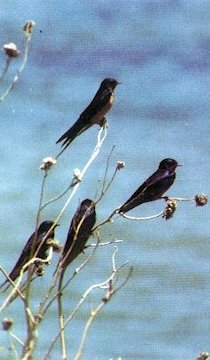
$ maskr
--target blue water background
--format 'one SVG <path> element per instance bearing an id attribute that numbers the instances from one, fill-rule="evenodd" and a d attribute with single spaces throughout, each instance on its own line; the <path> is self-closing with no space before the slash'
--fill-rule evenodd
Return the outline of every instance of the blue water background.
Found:
<path id="1" fill-rule="evenodd" d="M 112 187 L 97 207 L 98 221 L 109 215 L 114 208 L 124 202 L 148 175 L 153 172 L 162 158 L 171 157 L 184 165 L 177 169 L 177 180 L 167 194 L 179 196 L 193 196 L 198 193 L 209 193 L 210 149 L 210 1 L 167 0 L 117 1 L 35 1 L 23 0 L 19 2 L 0 0 L 0 19 L 1 45 L 13 41 L 22 49 L 23 45 L 22 26 L 29 19 L 35 19 L 36 25 L 30 46 L 28 63 L 15 89 L 1 105 L 0 140 L 1 175 L 0 190 L 1 195 L 0 218 L 1 252 L 0 257 L 1 265 L 10 270 L 29 235 L 33 232 L 38 205 L 42 175 L 38 168 L 43 157 L 57 154 L 60 148 L 55 142 L 61 134 L 69 128 L 94 95 L 102 79 L 106 77 L 114 77 L 123 83 L 116 90 L 116 102 L 107 117 L 109 122 L 108 135 L 100 155 L 86 175 L 85 180 L 62 219 L 57 234 L 58 241 L 64 243 L 71 217 L 82 199 L 95 197 L 99 178 L 103 178 L 107 157 L 114 143 L 116 147 L 111 159 L 110 176 L 118 160 L 126 161 L 126 167 L 118 174 Z M 119 219 L 103 228 L 101 232 L 103 240 L 123 239 L 124 243 L 119 245 L 117 264 L 129 260 L 134 269 L 132 277 L 127 285 L 104 310 L 92 326 L 84 351 L 84 359 L 91 360 L 117 359 L 120 355 L 124 359 L 164 360 L 195 359 L 200 350 L 209 350 L 210 312 L 210 279 L 209 206 L 197 209 L 193 203 L 180 203 L 174 218 L 167 222 L 160 219 L 147 222 L 135 222 Z M 74 167 L 82 168 L 93 150 L 98 130 L 96 125 L 75 140 L 71 147 L 65 151 L 48 179 L 46 199 L 54 197 L 67 187 L 71 180 Z M 65 313 L 69 313 L 82 294 L 91 284 L 105 280 L 111 270 L 111 256 L 114 250 L 114 245 L 100 248 L 84 272 L 72 283 L 66 294 Z M 76 318 L 67 329 L 68 357 L 73 358 L 78 346 L 85 320 L 100 298 L 98 292 L 91 296 Z M 58 327 L 56 303 L 40 327 L 39 348 L 36 358 L 41 358 Z M 21 321 L 22 305 L 18 300 L 1 316 L 12 316 L 15 320 L 13 332 L 24 339 L 25 335 Z M 34 285 L 36 305 L 39 301 L 41 289 L 47 287 L 58 259 L 56 254 L 51 267 L 46 270 L 45 276 Z M 135 209 L 130 215 L 142 216 L 152 215 L 162 210 L 163 202 L 157 201 Z M 48 206 L 43 214 L 43 219 L 56 217 L 65 199 Z M 2 93 L 14 75 L 20 59 L 12 65 L 7 78 L 0 88 Z M 82 255 L 69 270 L 68 275 L 86 258 Z M 59 342 L 52 355 L 52 359 L 60 358 Z M 1 344 L 7 344 L 7 335 L 1 330 Z M 3 68 L 4 58 L 3 51 L 0 60 Z M 1 304 L 5 298 L 1 295 Z"/>

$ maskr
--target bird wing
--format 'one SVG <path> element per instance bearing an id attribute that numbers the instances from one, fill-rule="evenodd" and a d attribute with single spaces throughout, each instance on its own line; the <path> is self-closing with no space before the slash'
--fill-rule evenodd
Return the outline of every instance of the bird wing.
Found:
<path id="1" fill-rule="evenodd" d="M 164 169 L 159 169 L 149 177 L 137 190 L 133 195 L 136 193 L 143 196 L 144 195 L 146 191 L 151 191 L 153 186 L 153 185 L 157 185 L 158 183 L 164 179 L 166 179 L 169 175 L 169 171 Z"/>
<path id="2" fill-rule="evenodd" d="M 169 173 L 168 171 L 163 169 L 159 169 L 148 178 L 134 193 L 129 200 L 133 200 L 131 199 L 137 196 L 139 197 L 144 195 L 146 191 L 150 188 L 155 184 L 156 184 L 161 180 L 162 180 L 167 177 L 168 177 Z"/>
<path id="3" fill-rule="evenodd" d="M 168 189 L 173 182 L 174 178 L 171 179 L 171 181 L 167 181 L 167 177 L 168 179 L 170 174 L 169 174 L 168 170 L 163 169 L 159 169 L 149 177 L 133 194 L 122 206 L 119 211 L 120 212 L 126 212 L 139 205 L 145 202 L 152 201 L 150 200 L 155 200 L 154 196 L 156 195 L 160 195 Z"/>
<path id="4" fill-rule="evenodd" d="M 112 91 L 107 89 L 101 93 L 97 93 L 91 102 L 87 107 L 81 114 L 77 121 L 73 124 L 73 126 L 69 129 L 58 139 L 56 143 L 58 143 L 64 140 L 65 140 L 62 146 L 66 145 L 67 146 L 78 136 L 83 132 L 93 125 L 91 121 L 92 118 L 97 115 L 109 101 L 111 96 L 112 96 Z"/>
<path id="5" fill-rule="evenodd" d="M 86 119 L 90 119 L 95 116 L 98 112 L 100 112 L 109 101 L 113 93 L 111 89 L 105 89 L 101 92 L 98 91 L 93 99 L 86 109 L 81 113 L 80 117 Z"/>
<path id="6" fill-rule="evenodd" d="M 20 255 L 15 265 L 9 275 L 12 280 L 14 281 L 20 274 L 22 267 L 34 256 L 32 255 L 31 257 L 31 248 L 33 244 L 33 240 L 35 235 L 35 231 L 30 237 L 27 242 Z M 46 232 L 45 232 L 41 234 L 38 234 L 37 232 L 37 238 L 36 243 L 34 247 L 34 253 L 42 241 L 44 237 L 46 234 Z M 46 250 L 46 246 L 45 248 L 42 246 L 37 255 L 37 257 L 39 257 L 44 258 L 45 256 L 44 255 Z"/>
<path id="7" fill-rule="evenodd" d="M 91 231 L 95 223 L 96 219 L 95 207 L 88 207 L 84 205 L 78 208 L 72 220 L 67 237 L 62 256 L 60 263 L 63 263 L 61 267 L 65 267 L 69 265 L 84 249 L 85 244 L 91 234 Z"/>
<path id="8" fill-rule="evenodd" d="M 67 144 L 69 145 L 75 138 L 87 129 L 92 125 L 91 123 L 87 123 L 85 119 L 80 116 L 78 120 L 74 123 L 72 127 L 65 132 L 56 142 L 57 143 L 61 142 L 61 141 L 65 140 L 62 146 L 66 145 Z"/>
<path id="9" fill-rule="evenodd" d="M 34 233 L 33 233 L 30 238 L 29 238 L 20 255 L 15 265 L 9 275 L 10 278 L 14 281 L 20 274 L 22 267 L 29 261 L 30 257 L 30 253 L 33 240 L 34 236 Z"/>

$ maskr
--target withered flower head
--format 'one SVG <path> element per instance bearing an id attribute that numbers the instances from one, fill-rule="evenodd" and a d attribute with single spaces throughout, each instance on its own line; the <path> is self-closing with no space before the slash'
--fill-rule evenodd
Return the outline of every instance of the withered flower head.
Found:
<path id="1" fill-rule="evenodd" d="M 207 204 L 208 200 L 208 196 L 203 194 L 199 194 L 195 196 L 196 207 L 197 206 L 203 206 Z"/>
<path id="2" fill-rule="evenodd" d="M 123 169 L 125 166 L 125 162 L 123 161 L 117 161 L 117 170 Z"/>
<path id="3" fill-rule="evenodd" d="M 56 159 L 52 157 L 47 157 L 43 159 L 42 162 L 41 167 L 40 165 L 39 169 L 42 170 L 48 171 L 51 167 L 57 163 Z"/>
<path id="4" fill-rule="evenodd" d="M 70 187 L 73 187 L 78 183 L 82 181 L 82 174 L 80 170 L 81 169 L 75 168 L 73 171 L 73 177 L 71 182 Z"/>
<path id="5" fill-rule="evenodd" d="M 29 38 L 30 40 L 32 33 L 32 31 L 36 23 L 34 22 L 36 21 L 30 20 L 28 21 L 27 21 L 23 28 L 23 30 L 25 34 L 25 36 Z"/>
<path id="6" fill-rule="evenodd" d="M 6 55 L 11 58 L 16 58 L 20 53 L 20 52 L 17 47 L 16 44 L 15 44 L 11 42 L 12 43 L 5 44 L 3 47 L 3 49 Z"/>
<path id="7" fill-rule="evenodd" d="M 8 330 L 12 327 L 13 323 L 13 320 L 9 318 L 4 318 L 2 321 L 2 326 L 3 330 L 7 331 Z"/>
<path id="8" fill-rule="evenodd" d="M 80 169 L 76 168 L 73 170 L 73 176 L 77 181 L 81 181 L 82 177 L 82 175 Z"/>
<path id="9" fill-rule="evenodd" d="M 44 265 L 40 262 L 36 261 L 35 264 L 35 272 L 37 276 L 43 276 L 43 275 L 45 271 Z"/>
<path id="10" fill-rule="evenodd" d="M 171 218 L 176 210 L 177 206 L 177 202 L 175 200 L 171 199 L 170 198 L 167 202 L 167 205 L 163 212 L 163 213 L 162 217 L 166 219 L 167 220 Z"/>
<path id="11" fill-rule="evenodd" d="M 197 358 L 197 360 L 207 360 L 209 358 L 209 354 L 206 352 L 201 352 Z"/>

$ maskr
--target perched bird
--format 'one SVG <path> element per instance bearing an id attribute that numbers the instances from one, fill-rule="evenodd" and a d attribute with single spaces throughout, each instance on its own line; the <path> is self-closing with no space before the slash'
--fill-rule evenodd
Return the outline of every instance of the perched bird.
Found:
<path id="1" fill-rule="evenodd" d="M 125 213 L 129 211 L 135 207 L 144 203 L 156 200 L 162 197 L 162 196 L 170 187 L 173 183 L 175 179 L 176 175 L 175 171 L 178 165 L 177 161 L 173 159 L 168 158 L 161 161 L 159 165 L 158 170 L 147 179 L 134 193 L 119 209 L 119 213 Z"/>
<path id="2" fill-rule="evenodd" d="M 44 237 L 52 226 L 53 226 L 54 222 L 52 221 L 45 221 L 40 224 L 40 225 L 37 231 L 32 234 L 28 240 L 17 262 L 12 270 L 9 275 L 10 279 L 14 281 L 19 277 L 21 270 L 26 263 L 31 259 L 32 259 L 34 255 L 34 253 L 37 258 L 46 259 L 48 254 L 48 251 L 50 246 L 48 243 L 49 239 L 54 239 L 54 232 L 55 226 L 54 228 L 47 236 L 39 250 L 38 249 Z M 32 248 L 33 244 L 34 236 L 36 236 L 33 253 L 32 252 Z M 4 286 L 8 281 L 8 279 L 6 279 L 4 283 L 0 286 L 0 288 Z M 38 251 L 36 255 L 36 253 L 37 249 Z"/>
<path id="3" fill-rule="evenodd" d="M 91 102 L 87 107 L 81 114 L 78 119 L 72 127 L 68 130 L 58 139 L 56 143 L 63 142 L 62 147 L 63 145 L 64 149 L 68 147 L 71 142 L 79 135 L 86 130 L 95 124 L 100 124 L 98 125 L 103 126 L 106 120 L 105 115 L 110 109 L 114 101 L 114 89 L 119 83 L 118 81 L 112 78 L 105 78 L 102 82 L 96 94 Z"/>
<path id="4" fill-rule="evenodd" d="M 95 206 L 93 201 L 89 199 L 85 199 L 80 205 L 76 211 L 71 222 L 68 233 L 65 245 L 60 259 L 57 268 L 62 269 L 62 273 L 64 273 L 68 265 L 84 250 L 86 242 L 92 233 L 93 227 L 96 221 L 96 215 Z"/>

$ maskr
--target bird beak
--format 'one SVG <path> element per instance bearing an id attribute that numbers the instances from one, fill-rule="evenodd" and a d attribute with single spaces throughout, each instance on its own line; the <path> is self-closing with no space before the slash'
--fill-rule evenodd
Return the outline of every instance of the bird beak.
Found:
<path id="1" fill-rule="evenodd" d="M 183 166 L 183 164 L 178 164 L 177 167 L 179 167 Z"/>
<path id="2" fill-rule="evenodd" d="M 122 83 L 117 81 L 117 85 L 123 84 Z"/>

